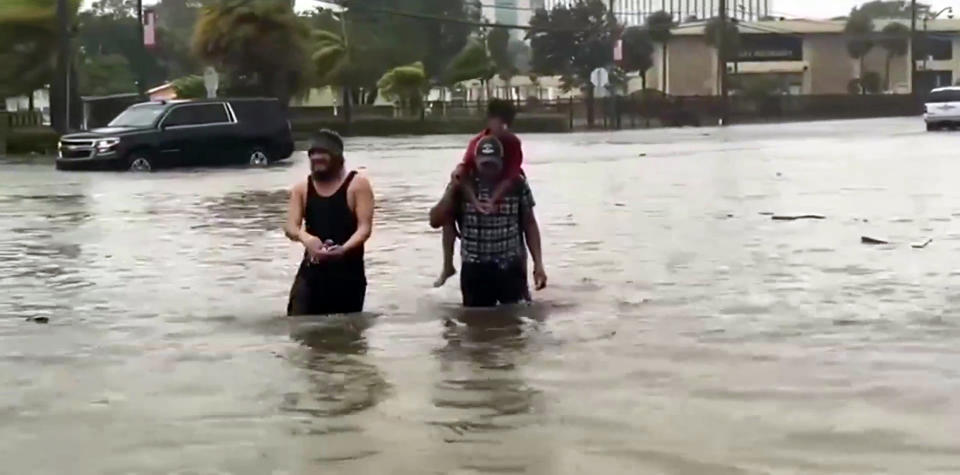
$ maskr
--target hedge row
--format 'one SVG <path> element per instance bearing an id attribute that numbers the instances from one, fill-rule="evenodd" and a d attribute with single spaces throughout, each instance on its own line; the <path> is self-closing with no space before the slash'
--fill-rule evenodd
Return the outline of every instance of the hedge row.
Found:
<path id="1" fill-rule="evenodd" d="M 475 117 L 452 117 L 419 119 L 415 118 L 383 118 L 367 117 L 355 119 L 348 125 L 336 118 L 299 119 L 291 122 L 297 139 L 305 139 L 316 131 L 323 128 L 331 129 L 348 136 L 382 136 L 415 135 L 475 134 L 483 125 L 483 121 Z M 543 115 L 525 115 L 518 117 L 513 129 L 519 133 L 557 133 L 569 131 L 569 117 L 559 114 L 545 114 Z"/>
<path id="2" fill-rule="evenodd" d="M 53 129 L 46 127 L 28 127 L 11 129 L 7 138 L 7 153 L 12 155 L 15 154 L 56 154 L 59 136 Z"/>

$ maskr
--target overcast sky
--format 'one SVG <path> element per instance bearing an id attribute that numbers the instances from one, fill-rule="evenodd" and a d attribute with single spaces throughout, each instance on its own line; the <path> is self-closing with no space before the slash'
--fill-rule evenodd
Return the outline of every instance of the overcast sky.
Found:
<path id="1" fill-rule="evenodd" d="M 774 15 L 790 17 L 828 18 L 847 14 L 855 6 L 862 4 L 866 0 L 770 0 Z M 938 0 L 930 2 L 936 10 L 948 6 L 955 8 L 960 18 L 960 0 Z M 298 0 L 298 9 L 307 8 L 315 2 L 311 0 Z M 153 4 L 157 0 L 144 0 L 145 5 Z M 92 0 L 84 0 L 85 5 L 89 6 Z M 480 0 L 484 3 L 493 3 L 493 0 Z"/>

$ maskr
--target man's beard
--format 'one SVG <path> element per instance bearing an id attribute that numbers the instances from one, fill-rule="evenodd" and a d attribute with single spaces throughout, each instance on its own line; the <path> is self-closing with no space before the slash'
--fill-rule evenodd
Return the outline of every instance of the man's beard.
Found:
<path id="1" fill-rule="evenodd" d="M 311 174 L 314 180 L 323 182 L 328 181 L 332 181 L 339 177 L 343 169 L 343 163 L 334 161 L 324 170 L 313 170 Z"/>

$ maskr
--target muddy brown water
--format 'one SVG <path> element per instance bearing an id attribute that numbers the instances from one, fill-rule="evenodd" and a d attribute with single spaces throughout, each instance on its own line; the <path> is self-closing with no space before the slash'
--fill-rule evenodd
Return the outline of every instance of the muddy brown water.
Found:
<path id="1" fill-rule="evenodd" d="M 368 247 L 368 314 L 291 322 L 281 317 L 300 252 L 281 233 L 287 187 L 307 173 L 304 157 L 264 170 L 189 170 L 137 176 L 114 173 L 59 173 L 43 160 L 0 159 L 0 454 L 5 474 L 313 474 L 636 473 L 653 474 L 960 473 L 960 265 L 960 134 L 923 132 L 919 119 L 884 120 L 523 137 L 551 283 L 535 305 L 473 315 L 460 312 L 456 282 L 436 291 L 429 286 L 439 269 L 439 237 L 424 221 L 467 137 L 350 139 L 348 163 L 369 173 L 378 197 L 375 235 Z M 825 220 L 773 221 L 772 215 L 825 215 Z M 487 325 L 444 325 L 444 319 L 464 317 Z M 863 246 L 863 235 L 885 239 L 891 245 Z M 25 319 L 49 317 L 46 326 Z M 933 237 L 926 249 L 910 247 Z"/>

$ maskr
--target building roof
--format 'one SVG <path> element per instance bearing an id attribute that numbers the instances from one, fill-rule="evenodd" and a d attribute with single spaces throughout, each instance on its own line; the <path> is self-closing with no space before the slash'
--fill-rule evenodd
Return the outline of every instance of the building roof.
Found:
<path id="1" fill-rule="evenodd" d="M 172 82 L 168 82 L 155 87 L 148 90 L 146 94 L 153 94 L 164 90 L 171 89 L 174 87 Z"/>

